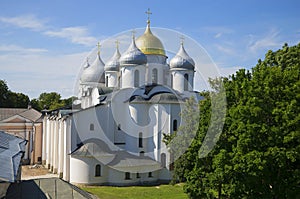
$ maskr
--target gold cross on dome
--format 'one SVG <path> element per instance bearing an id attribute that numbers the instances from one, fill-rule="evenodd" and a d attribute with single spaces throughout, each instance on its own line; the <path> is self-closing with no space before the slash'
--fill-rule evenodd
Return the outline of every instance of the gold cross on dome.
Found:
<path id="1" fill-rule="evenodd" d="M 145 13 L 148 15 L 148 20 L 150 20 L 150 15 L 153 13 L 149 10 L 151 9 L 149 7 L 148 9 Z"/>
<path id="2" fill-rule="evenodd" d="M 100 53 L 100 51 L 101 45 L 99 41 L 97 44 L 98 52 L 98 56 Z"/>

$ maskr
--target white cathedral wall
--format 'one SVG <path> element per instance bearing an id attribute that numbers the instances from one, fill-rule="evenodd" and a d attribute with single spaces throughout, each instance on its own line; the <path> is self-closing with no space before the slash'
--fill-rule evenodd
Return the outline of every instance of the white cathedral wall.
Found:
<path id="1" fill-rule="evenodd" d="M 170 155 L 166 146 L 163 141 L 163 133 L 173 133 L 173 121 L 175 118 L 178 122 L 178 126 L 180 123 L 180 115 L 179 117 L 180 109 L 180 104 L 153 104 L 141 103 L 139 104 L 131 104 L 131 108 L 130 111 L 132 115 L 134 121 L 140 124 L 139 121 L 143 120 L 143 124 L 145 125 L 147 120 L 145 116 L 149 117 L 149 108 L 155 115 L 155 117 L 152 115 L 151 119 L 155 120 L 155 123 L 152 127 L 151 125 L 146 128 L 146 131 L 143 131 L 143 147 L 139 148 L 138 145 L 138 131 L 132 129 L 132 131 L 136 131 L 135 137 L 129 136 L 126 137 L 126 149 L 129 151 L 138 155 L 140 151 L 144 151 L 146 156 L 150 157 L 154 159 L 159 162 L 161 162 L 161 155 L 163 152 L 166 156 L 166 168 L 158 172 L 158 178 L 164 180 L 171 180 L 171 175 L 169 170 L 168 170 L 170 162 Z"/>
<path id="2" fill-rule="evenodd" d="M 63 157 L 64 155 L 63 162 L 63 178 L 65 181 L 69 181 L 70 179 L 70 158 L 71 148 L 70 144 L 71 146 L 71 120 L 68 116 L 64 121 L 64 132 L 63 137 L 64 135 L 63 150 Z"/>
<path id="3" fill-rule="evenodd" d="M 155 83 L 163 85 L 168 85 L 169 79 L 165 71 L 168 71 L 168 66 L 166 65 L 155 63 L 148 63 L 147 66 L 147 71 L 146 76 L 147 74 L 146 80 L 146 84 L 150 84 L 154 83 L 152 77 L 154 68 L 155 69 L 157 69 L 157 82 Z"/>
<path id="4" fill-rule="evenodd" d="M 129 106 L 129 109 L 132 120 L 138 125 L 144 125 L 146 124 L 141 124 L 141 122 L 145 123 L 146 121 L 143 120 L 145 119 L 142 119 L 144 115 L 148 114 L 147 113 L 147 111 L 141 109 L 140 104 L 132 104 L 132 102 Z M 143 112 L 143 116 L 141 113 L 140 115 L 142 118 L 139 118 L 138 112 L 140 112 L 138 111 Z"/>
<path id="5" fill-rule="evenodd" d="M 145 76 L 146 70 L 144 65 L 128 65 L 126 66 L 125 66 L 120 69 L 121 73 L 121 88 L 133 88 L 134 86 L 134 79 L 135 71 L 138 70 L 139 72 L 139 86 L 144 85 L 145 81 Z"/>
<path id="6" fill-rule="evenodd" d="M 107 182 L 107 178 L 108 174 L 107 171 L 107 167 L 97 161 L 94 157 L 92 157 L 84 156 L 86 157 L 71 155 L 70 162 L 71 167 L 70 168 L 70 181 L 71 183 L 84 184 L 102 184 Z M 101 176 L 95 176 L 95 168 L 97 164 L 101 164 Z"/>
<path id="7" fill-rule="evenodd" d="M 171 108 L 169 104 L 157 104 L 154 106 L 156 110 L 156 116 L 157 124 L 154 126 L 153 131 L 153 139 L 155 147 L 153 151 L 154 151 L 154 157 L 157 161 L 161 162 L 161 154 L 164 153 L 165 153 L 167 156 L 168 152 L 166 149 L 166 147 L 163 141 L 163 133 L 168 134 L 170 131 L 170 124 L 171 116 L 170 114 Z"/>
<path id="8" fill-rule="evenodd" d="M 129 106 L 129 109 L 131 117 L 127 119 L 132 120 L 127 123 L 128 125 L 129 123 L 128 128 L 131 128 L 131 133 L 134 137 L 127 137 L 127 141 L 126 145 L 128 150 L 133 152 L 137 154 L 138 156 L 141 151 L 143 151 L 147 153 L 146 149 L 147 147 L 147 142 L 145 142 L 145 138 L 149 137 L 148 132 L 148 127 L 146 131 L 144 131 L 140 129 L 135 129 L 134 130 L 133 125 L 129 125 L 133 122 L 139 127 L 146 127 L 150 121 L 149 112 L 149 106 L 146 104 L 135 104 L 131 103 Z M 141 147 L 138 146 L 139 140 L 139 134 L 142 133 L 143 141 L 143 146 Z"/>
<path id="9" fill-rule="evenodd" d="M 50 170 L 53 171 L 53 167 L 54 151 L 54 145 L 55 147 L 54 138 L 54 130 L 55 132 L 54 126 L 54 122 L 55 121 L 51 120 L 51 131 L 50 135 L 51 135 L 50 141 L 51 145 L 50 152 L 49 158 L 50 156 Z"/>
<path id="10" fill-rule="evenodd" d="M 104 79 L 108 80 L 106 84 L 108 88 L 109 87 L 117 87 L 118 85 L 118 72 L 116 71 L 107 71 L 105 72 L 105 76 L 106 78 Z"/>
<path id="11" fill-rule="evenodd" d="M 60 120 L 59 133 L 59 139 L 58 146 L 59 144 L 58 155 L 58 171 L 59 177 L 63 177 L 63 171 L 64 157 L 65 159 L 64 152 L 64 144 L 65 146 L 64 134 L 66 133 L 65 130 L 65 122 L 63 118 Z"/>
<path id="12" fill-rule="evenodd" d="M 173 79 L 172 81 L 173 85 L 172 88 L 182 93 L 186 90 L 184 90 L 185 79 L 184 75 L 187 74 L 188 74 L 189 79 L 188 84 L 188 91 L 193 91 L 194 83 L 194 71 L 188 70 L 172 70 L 171 73 L 172 77 L 173 75 Z"/>
<path id="13" fill-rule="evenodd" d="M 51 141 L 50 143 L 51 139 L 51 133 L 50 128 L 51 130 L 51 124 L 49 118 L 48 120 L 48 116 L 47 115 L 46 122 L 46 126 L 45 130 L 46 128 L 45 134 L 46 132 L 45 138 L 46 136 L 46 147 L 45 147 L 46 149 L 45 160 L 47 168 L 50 168 L 50 153 Z"/>
<path id="14" fill-rule="evenodd" d="M 92 107 L 85 109 L 73 114 L 72 133 L 73 136 L 77 136 L 77 141 L 73 140 L 72 149 L 75 149 L 77 144 L 86 140 L 94 138 L 103 140 L 106 144 L 107 143 L 111 150 L 115 150 L 118 148 L 114 144 L 114 125 L 111 113 L 109 108 L 107 104 L 99 106 Z M 90 127 L 91 123 L 94 127 L 94 130 L 91 130 Z"/>
<path id="15" fill-rule="evenodd" d="M 59 139 L 59 121 L 55 120 L 55 124 L 54 137 L 54 148 L 53 163 L 53 172 L 56 173 L 57 173 L 58 167 L 59 155 L 58 157 L 59 153 L 58 155 L 59 141 L 58 143 Z"/>
<path id="16" fill-rule="evenodd" d="M 125 172 L 124 172 L 110 168 L 109 167 L 108 176 L 108 184 L 117 186 L 128 185 L 132 185 L 141 183 L 145 184 L 158 181 L 159 171 L 152 171 L 152 177 L 148 177 L 149 173 L 142 173 L 138 174 L 141 176 L 138 178 L 137 177 L 137 173 L 130 173 L 130 179 L 125 179 Z"/>
<path id="17" fill-rule="evenodd" d="M 95 106 L 95 105 L 99 104 L 100 101 L 99 100 L 100 95 L 99 94 L 99 90 L 96 86 L 96 88 L 93 88 L 91 94 L 91 99 L 92 103 L 91 101 L 91 106 Z"/>
<path id="18" fill-rule="evenodd" d="M 194 71 L 188 71 L 189 79 L 189 84 L 188 91 L 193 91 L 194 89 Z"/>
<path id="19" fill-rule="evenodd" d="M 172 71 L 171 74 L 173 79 L 172 81 L 173 85 L 172 88 L 180 92 L 183 92 L 184 90 L 184 74 L 182 72 L 178 71 Z"/>

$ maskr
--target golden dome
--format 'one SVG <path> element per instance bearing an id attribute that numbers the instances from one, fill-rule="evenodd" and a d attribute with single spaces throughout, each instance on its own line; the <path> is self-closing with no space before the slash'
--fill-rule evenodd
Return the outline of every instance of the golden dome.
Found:
<path id="1" fill-rule="evenodd" d="M 143 35 L 136 39 L 136 44 L 137 46 L 144 54 L 149 55 L 161 55 L 166 56 L 164 48 L 162 43 L 157 37 L 153 35 L 150 29 L 150 23 L 148 20 L 148 24 L 146 29 Z"/>

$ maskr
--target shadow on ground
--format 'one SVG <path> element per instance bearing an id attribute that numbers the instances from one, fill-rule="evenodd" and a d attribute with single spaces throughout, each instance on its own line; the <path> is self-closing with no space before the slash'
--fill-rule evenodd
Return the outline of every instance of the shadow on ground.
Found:
<path id="1" fill-rule="evenodd" d="M 56 198 L 73 199 L 81 199 L 86 198 L 91 199 L 95 199 L 96 197 L 88 193 L 69 183 L 57 178 L 49 178 L 47 179 L 41 179 L 27 180 L 16 183 L 11 184 L 8 189 L 6 195 L 5 199 L 33 199 L 37 198 L 42 199 Z"/>

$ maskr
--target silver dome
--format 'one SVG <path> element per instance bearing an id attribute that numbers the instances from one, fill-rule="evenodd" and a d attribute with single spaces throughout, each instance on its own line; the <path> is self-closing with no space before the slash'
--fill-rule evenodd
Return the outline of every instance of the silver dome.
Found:
<path id="1" fill-rule="evenodd" d="M 178 68 L 190 70 L 194 70 L 195 66 L 195 63 L 193 59 L 188 55 L 183 46 L 183 44 L 181 44 L 180 48 L 177 54 L 171 59 L 170 64 L 170 68 Z"/>
<path id="2" fill-rule="evenodd" d="M 137 47 L 135 43 L 135 39 L 133 37 L 131 44 L 124 54 L 120 57 L 120 66 L 129 65 L 139 65 L 146 64 L 147 62 L 147 58 L 145 54 L 139 49 Z"/>
<path id="3" fill-rule="evenodd" d="M 119 60 L 121 56 L 118 48 L 116 48 L 116 50 L 114 54 L 111 58 L 105 65 L 104 70 L 107 71 L 119 71 L 119 68 L 120 64 Z"/>
<path id="4" fill-rule="evenodd" d="M 87 61 L 87 65 L 84 68 L 80 79 L 82 83 L 92 82 L 97 83 L 103 83 L 105 82 L 104 71 L 104 64 L 99 54 L 98 53 L 96 60 L 90 65 Z"/>

